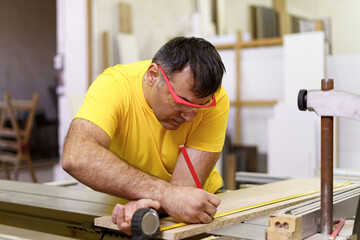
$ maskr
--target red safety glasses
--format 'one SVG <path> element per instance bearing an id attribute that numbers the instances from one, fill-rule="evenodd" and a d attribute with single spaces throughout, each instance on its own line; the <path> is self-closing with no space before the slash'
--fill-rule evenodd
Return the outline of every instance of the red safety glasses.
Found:
<path id="1" fill-rule="evenodd" d="M 170 93 L 169 96 L 169 102 L 172 107 L 182 109 L 191 109 L 195 111 L 196 111 L 207 108 L 216 106 L 216 102 L 214 94 L 212 95 L 211 100 L 207 103 L 203 105 L 194 104 L 187 101 L 178 96 L 173 90 L 167 77 L 160 65 L 157 65 L 158 67 L 161 71 L 163 75 L 168 88 Z"/>

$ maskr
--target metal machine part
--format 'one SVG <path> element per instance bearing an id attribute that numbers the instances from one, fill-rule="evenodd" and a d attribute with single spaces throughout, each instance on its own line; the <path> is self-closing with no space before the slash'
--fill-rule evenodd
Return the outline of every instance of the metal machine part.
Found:
<path id="1" fill-rule="evenodd" d="M 332 231 L 333 215 L 332 203 L 333 175 L 333 117 L 335 116 L 348 118 L 360 121 L 360 96 L 340 91 L 333 90 L 334 86 L 334 82 L 333 79 L 322 79 L 321 84 L 321 90 L 300 90 L 298 96 L 298 108 L 302 111 L 308 110 L 311 111 L 315 111 L 321 118 L 321 210 L 321 218 L 322 224 L 321 232 L 324 234 L 328 234 Z"/>
<path id="2" fill-rule="evenodd" d="M 154 209 L 150 208 L 141 208 L 136 211 L 133 216 L 131 222 L 131 228 L 133 235 L 133 239 L 138 240 L 142 240 L 151 239 L 155 237 L 156 235 L 160 234 L 160 222 L 158 214 Z"/>
<path id="3" fill-rule="evenodd" d="M 299 110 L 304 111 L 308 110 L 310 111 L 314 111 L 320 116 L 333 116 L 349 118 L 351 119 L 360 121 L 360 96 L 355 94 L 345 92 L 336 90 L 323 91 L 319 90 L 307 90 L 303 89 L 299 91 L 298 98 L 298 106 Z"/>

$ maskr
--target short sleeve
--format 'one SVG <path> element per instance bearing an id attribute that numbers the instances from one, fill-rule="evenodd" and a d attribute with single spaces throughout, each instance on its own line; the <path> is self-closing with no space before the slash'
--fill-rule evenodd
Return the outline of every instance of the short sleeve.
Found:
<path id="1" fill-rule="evenodd" d="M 230 105 L 228 97 L 224 88 L 221 87 L 220 91 L 214 95 L 218 104 L 212 109 L 204 110 L 202 118 L 200 122 L 190 135 L 186 145 L 190 147 L 204 151 L 211 152 L 221 152 L 223 147 L 225 136 Z"/>
<path id="2" fill-rule="evenodd" d="M 105 131 L 112 140 L 117 126 L 121 120 L 121 116 L 125 115 L 129 105 L 129 98 L 125 87 L 126 81 L 121 81 L 121 78 L 127 76 L 123 76 L 113 67 L 104 71 L 91 85 L 87 93 L 83 104 L 75 117 L 85 119 L 95 124 Z"/>

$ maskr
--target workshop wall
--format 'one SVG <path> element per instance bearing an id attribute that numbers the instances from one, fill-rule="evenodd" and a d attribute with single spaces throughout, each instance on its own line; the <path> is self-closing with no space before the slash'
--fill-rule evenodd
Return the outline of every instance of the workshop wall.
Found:
<path id="1" fill-rule="evenodd" d="M 58 74 L 62 82 L 57 88 L 59 108 L 59 153 L 62 154 L 64 141 L 71 122 L 82 102 L 88 87 L 88 52 L 87 29 L 87 0 L 57 0 L 57 56 L 59 57 Z M 54 167 L 54 180 L 61 180 L 70 178 L 68 174 L 63 171 L 59 160 L 59 165 Z"/>
<path id="2" fill-rule="evenodd" d="M 56 0 L 33 0 L 29 1 L 19 0 L 0 0 L 0 98 L 3 99 L 4 92 L 9 91 L 14 99 L 30 99 L 35 91 L 39 92 L 39 99 L 30 141 L 31 151 L 33 160 L 55 158 L 58 156 L 57 131 L 58 126 L 57 97 L 55 92 L 57 81 L 55 72 L 52 64 L 52 60 L 56 52 Z M 25 115 L 18 115 L 20 124 L 25 120 Z"/>
<path id="3" fill-rule="evenodd" d="M 330 18 L 331 30 L 332 54 L 336 55 L 360 53 L 360 31 L 358 31 L 358 27 L 360 24 L 360 17 L 359 13 L 360 5 L 360 1 L 356 0 L 347 0 L 343 1 L 331 0 L 301 0 L 303 1 L 295 0 L 287 0 L 287 11 L 291 14 L 315 20 L 320 19 Z"/>
<path id="4" fill-rule="evenodd" d="M 5 91 L 11 91 L 13 98 L 21 98 L 30 99 L 34 91 L 38 91 L 40 95 L 38 110 L 43 112 L 46 118 L 52 120 L 57 119 L 57 100 L 54 94 L 56 82 L 55 73 L 52 66 L 52 59 L 56 52 L 56 1 L 40 0 L 25 1 L 21 0 L 0 0 L 0 94 L 1 98 Z"/>
<path id="5" fill-rule="evenodd" d="M 250 31 L 250 25 L 249 21 L 250 17 L 249 8 L 250 10 L 250 5 L 254 5 L 266 7 L 272 7 L 272 0 L 240 0 L 242 1 L 234 0 L 224 0 L 225 8 L 225 12 L 224 16 L 225 20 L 225 26 L 222 34 L 231 34 L 235 33 L 240 30 L 244 33 L 248 33 L 252 31 Z"/>
<path id="6" fill-rule="evenodd" d="M 103 71 L 102 56 L 102 41 L 101 36 L 104 31 L 108 31 L 110 35 L 109 53 L 110 65 L 117 63 L 114 55 L 115 51 L 115 41 L 119 28 L 118 2 L 129 3 L 132 8 L 133 31 L 138 40 L 140 59 L 149 59 L 161 45 L 174 36 L 186 33 L 196 32 L 192 16 L 196 11 L 193 0 L 154 0 L 150 1 L 144 0 L 129 1 L 121 0 L 92 0 L 93 23 L 93 66 L 92 73 L 93 79 Z M 86 0 L 73 1 L 69 0 L 58 0 L 58 9 L 62 9 L 62 17 L 58 17 L 63 33 L 59 35 L 61 40 L 58 47 L 58 53 L 64 54 L 65 58 L 63 96 L 59 97 L 62 122 L 59 139 L 63 142 L 70 122 L 79 106 L 76 102 L 80 102 L 87 88 L 87 73 L 86 6 Z M 347 0 L 345 5 L 344 1 L 328 0 L 310 1 L 288 0 L 287 5 L 290 13 L 314 19 L 331 17 L 332 25 L 333 53 L 338 55 L 350 53 L 359 53 L 360 40 L 355 41 L 358 37 L 358 33 L 350 28 L 359 23 L 360 16 L 355 16 L 355 10 L 359 8 L 360 1 L 352 0 Z M 282 97 L 279 93 L 283 88 L 281 84 L 282 78 L 279 74 L 283 71 L 281 49 L 273 49 L 273 55 L 266 55 L 267 48 L 244 50 L 242 54 L 246 59 L 242 62 L 243 76 L 258 80 L 262 78 L 261 74 L 269 76 L 266 83 L 275 82 L 272 86 L 261 89 L 253 88 L 256 82 L 244 80 L 246 85 L 242 89 L 242 96 L 250 99 L 262 96 L 267 99 L 272 89 L 273 97 Z M 221 13 L 224 18 L 221 33 L 234 36 L 235 32 L 239 30 L 246 34 L 249 30 L 249 24 L 248 7 L 253 4 L 269 7 L 273 4 L 271 0 L 218 0 L 222 7 Z M 245 144 L 258 145 L 261 153 L 266 153 L 267 149 L 266 134 L 267 136 L 266 120 L 273 115 L 271 108 L 258 108 L 256 109 L 244 109 L 244 121 L 245 127 L 243 138 Z M 227 78 L 232 78 L 234 66 L 228 67 Z M 234 58 L 233 53 L 228 53 L 228 65 Z M 268 61 L 273 68 L 265 69 Z M 352 18 L 344 18 L 346 11 Z M 231 114 L 229 122 L 234 122 L 234 118 Z M 351 161 L 342 166 L 351 166 Z M 345 29 L 349 29 L 350 33 L 344 33 Z M 211 35 L 201 35 L 209 39 Z M 272 73 L 271 78 L 267 71 Z M 257 67 L 259 63 L 263 68 Z"/>
<path id="7" fill-rule="evenodd" d="M 103 52 L 102 46 L 103 42 L 101 38 L 103 32 L 109 32 L 109 65 L 111 66 L 121 62 L 116 58 L 117 45 L 117 36 L 119 32 L 119 3 L 128 3 L 131 7 L 132 33 L 137 39 L 140 60 L 151 59 L 156 51 L 166 42 L 173 37 L 179 35 L 176 31 L 180 28 L 178 25 L 180 18 L 184 17 L 189 19 L 194 10 L 194 5 L 192 0 L 177 0 L 173 1 L 161 0 L 152 1 L 144 0 L 129 1 L 119 0 L 93 0 L 93 20 L 94 62 L 93 75 L 94 77 L 101 73 L 104 69 L 102 62 L 101 63 Z"/>

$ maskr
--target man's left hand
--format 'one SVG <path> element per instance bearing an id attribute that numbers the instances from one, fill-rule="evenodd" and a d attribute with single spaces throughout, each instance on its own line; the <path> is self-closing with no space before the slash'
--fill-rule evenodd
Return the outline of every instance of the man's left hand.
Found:
<path id="1" fill-rule="evenodd" d="M 116 204 L 113 210 L 112 215 L 112 223 L 117 224 L 118 228 L 124 232 L 128 235 L 132 235 L 131 228 L 131 221 L 132 217 L 136 210 L 140 209 L 141 208 L 152 208 L 156 210 L 160 209 L 160 202 L 149 199 L 139 199 L 141 200 L 131 201 L 129 202 L 124 205 L 118 204 Z"/>

